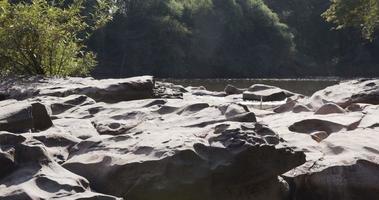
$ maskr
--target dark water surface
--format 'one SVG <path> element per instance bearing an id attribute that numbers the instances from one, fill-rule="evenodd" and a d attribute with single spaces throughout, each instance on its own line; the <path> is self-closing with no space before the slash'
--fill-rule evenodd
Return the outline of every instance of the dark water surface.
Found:
<path id="1" fill-rule="evenodd" d="M 293 92 L 302 94 L 310 96 L 315 92 L 319 90 L 323 89 L 329 86 L 339 83 L 340 80 L 336 79 L 160 79 L 160 81 L 170 82 L 176 84 L 182 85 L 186 87 L 189 86 L 203 86 L 209 90 L 214 91 L 223 91 L 226 85 L 230 84 L 240 88 L 246 88 L 254 84 L 265 84 L 279 87 Z"/>

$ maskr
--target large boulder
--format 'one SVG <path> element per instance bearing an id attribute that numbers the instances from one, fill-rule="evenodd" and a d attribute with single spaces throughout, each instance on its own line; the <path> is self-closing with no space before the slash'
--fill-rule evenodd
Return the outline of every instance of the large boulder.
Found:
<path id="1" fill-rule="evenodd" d="M 91 185 L 96 191 L 130 199 L 142 200 L 155 199 L 170 200 L 183 199 L 187 200 L 204 199 L 218 199 L 222 200 L 245 199 L 284 199 L 289 192 L 286 183 L 277 177 L 283 173 L 305 162 L 304 153 L 282 146 L 283 141 L 276 133 L 267 127 L 256 122 L 255 116 L 246 107 L 236 104 L 224 104 L 195 102 L 172 99 L 162 100 L 143 100 L 106 104 L 90 105 L 79 108 L 74 112 L 68 113 L 65 117 L 73 116 L 77 113 L 82 113 L 94 106 L 103 108 L 91 118 L 102 135 L 89 138 L 72 147 L 68 159 L 63 165 L 67 169 L 88 179 Z M 130 126 L 126 129 L 118 129 L 118 128 Z"/>
<path id="2" fill-rule="evenodd" d="M 28 79 L 22 79 L 20 80 L 12 79 L 4 81 L 0 84 L 0 89 L 7 98 L 14 99 L 24 99 L 36 96 L 55 96 L 62 97 L 77 94 L 85 95 L 98 101 L 111 102 L 115 102 L 127 100 L 151 98 L 154 96 L 154 81 L 152 76 L 142 76 L 141 77 L 137 77 L 121 79 L 106 79 L 98 80 L 91 78 L 77 78 L 73 77 L 65 78 L 58 78 L 54 79 L 50 78 L 33 77 Z"/>
<path id="3" fill-rule="evenodd" d="M 287 173 L 285 175 L 291 178 L 288 179 L 293 188 L 293 199 L 306 199 L 313 200 L 322 199 L 345 200 L 354 200 L 359 199 L 372 200 L 379 199 L 379 159 L 378 161 L 379 152 L 378 129 L 358 129 L 353 131 L 330 135 L 316 146 L 314 145 L 304 145 L 303 149 L 307 151 L 307 163 Z M 296 135 L 291 136 L 296 138 Z"/>
<path id="4" fill-rule="evenodd" d="M 351 113 L 346 115 L 342 114 L 331 114 L 327 117 L 323 117 L 322 115 L 312 115 L 304 119 L 300 119 L 288 127 L 289 130 L 294 132 L 310 134 L 314 132 L 320 131 L 324 131 L 328 134 L 334 133 L 343 130 L 352 130 L 358 127 L 363 115 L 358 113 Z"/>
<path id="5" fill-rule="evenodd" d="M 314 114 L 313 112 L 303 112 L 299 113 L 289 112 L 285 112 L 262 116 L 259 122 L 267 124 L 284 139 L 289 146 L 293 146 L 303 150 L 306 155 L 306 163 L 286 173 L 285 178 L 291 189 L 291 195 L 290 199 L 308 199 L 312 200 L 321 199 L 345 200 L 366 199 L 371 200 L 378 199 L 379 189 L 378 185 L 379 155 L 379 150 L 378 107 L 377 105 L 357 104 L 360 109 L 353 109 L 349 112 L 332 113 L 325 115 Z M 326 103 L 323 103 L 319 106 L 321 107 Z"/>
<path id="6" fill-rule="evenodd" d="M 343 108 L 345 108 L 354 103 L 379 104 L 379 79 L 360 79 L 362 80 L 357 80 L 341 82 L 340 84 L 328 87 L 315 93 L 312 97 L 313 99 L 320 98 L 326 101 L 335 103 Z"/>
<path id="7" fill-rule="evenodd" d="M 261 84 L 256 84 L 249 87 L 247 91 L 243 92 L 243 99 L 245 100 L 260 101 L 280 101 L 284 100 L 288 97 L 290 97 L 294 95 L 294 93 L 282 89 L 274 86 L 265 85 Z"/>
<path id="8" fill-rule="evenodd" d="M 19 102 L 15 101 L 11 101 L 11 103 L 4 106 L 0 106 L 0 131 L 21 132 L 30 131 L 38 131 L 47 129 L 53 125 L 48 112 L 45 106 L 38 102 L 31 103 L 23 101 Z"/>

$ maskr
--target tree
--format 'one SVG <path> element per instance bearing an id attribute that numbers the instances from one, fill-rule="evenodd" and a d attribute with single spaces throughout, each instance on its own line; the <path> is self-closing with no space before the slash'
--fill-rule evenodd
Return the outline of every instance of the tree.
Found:
<path id="1" fill-rule="evenodd" d="M 347 27 L 356 27 L 360 28 L 364 37 L 368 39 L 373 39 L 373 35 L 375 31 L 379 25 L 379 0 L 332 0 L 332 3 L 330 7 L 323 15 L 326 21 L 335 23 L 337 25 L 336 29 L 339 29 Z"/>
<path id="2" fill-rule="evenodd" d="M 241 77 L 266 76 L 277 72 L 284 62 L 288 61 L 294 48 L 293 36 L 286 25 L 280 22 L 276 14 L 269 9 L 262 0 L 120 0 L 123 4 L 120 11 L 109 24 L 92 38 L 91 47 L 96 50 L 100 58 L 100 64 L 97 72 L 103 72 L 113 66 L 108 74 L 129 75 L 151 74 L 161 77 L 224 77 L 228 76 Z"/>
<path id="3" fill-rule="evenodd" d="M 19 74 L 56 76 L 79 75 L 87 74 L 92 67 L 96 65 L 95 54 L 89 51 L 84 43 L 92 31 L 106 22 L 110 17 L 106 4 L 101 1 L 97 4 L 93 14 L 85 18 L 82 14 L 84 0 L 74 0 L 67 6 L 64 0 L 49 1 L 45 0 L 32 0 L 28 2 L 23 2 L 11 3 L 7 0 L 0 0 L 0 75 Z"/>

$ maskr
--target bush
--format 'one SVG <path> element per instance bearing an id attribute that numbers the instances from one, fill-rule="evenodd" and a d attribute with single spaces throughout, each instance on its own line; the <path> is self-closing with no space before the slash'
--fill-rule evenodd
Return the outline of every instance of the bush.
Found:
<path id="1" fill-rule="evenodd" d="M 19 74 L 56 76 L 79 75 L 87 74 L 92 67 L 96 65 L 96 62 L 94 53 L 87 51 L 84 41 L 94 29 L 96 25 L 108 18 L 99 18 L 92 21 L 87 17 L 82 16 L 83 5 L 83 1 L 75 0 L 69 5 L 64 5 L 63 1 L 32 0 L 28 3 L 22 2 L 13 4 L 6 0 L 0 0 L 0 75 Z M 91 22 L 93 27 L 88 26 Z M 59 3 L 50 3 L 52 2 L 61 2 Z M 102 6 L 105 4 L 97 4 Z M 94 9 L 97 11 L 101 9 Z"/>
<path id="2" fill-rule="evenodd" d="M 379 0 L 333 0 L 332 4 L 328 10 L 323 14 L 324 18 L 329 22 L 334 22 L 337 26 L 336 28 L 339 29 L 352 26 L 352 27 L 356 27 L 361 28 L 363 36 L 368 39 L 372 39 L 375 31 L 379 25 Z"/>

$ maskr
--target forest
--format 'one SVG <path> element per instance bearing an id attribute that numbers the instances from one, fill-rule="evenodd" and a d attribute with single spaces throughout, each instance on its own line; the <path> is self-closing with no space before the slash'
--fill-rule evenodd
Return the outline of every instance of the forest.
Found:
<path id="1" fill-rule="evenodd" d="M 2 49 L 0 53 L 3 74 L 11 73 L 57 75 L 79 75 L 91 73 L 94 77 L 125 77 L 148 74 L 158 77 L 193 78 L 283 78 L 328 76 L 341 77 L 367 77 L 379 75 L 379 44 L 376 28 L 379 22 L 379 3 L 375 0 L 214 0 L 116 0 L 112 1 L 88 0 L 37 0 L 25 1 L 19 0 L 3 1 L 0 22 L 0 45 Z M 18 35 L 17 42 L 11 40 Z M 24 14 L 34 12 L 38 14 Z"/>

